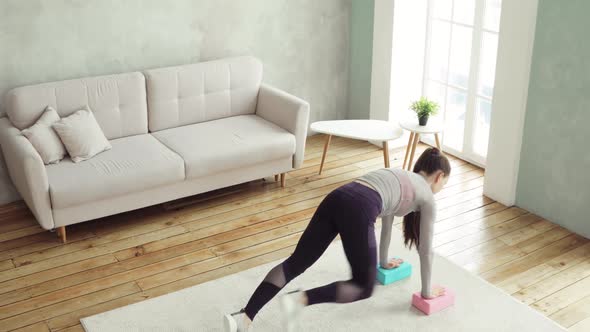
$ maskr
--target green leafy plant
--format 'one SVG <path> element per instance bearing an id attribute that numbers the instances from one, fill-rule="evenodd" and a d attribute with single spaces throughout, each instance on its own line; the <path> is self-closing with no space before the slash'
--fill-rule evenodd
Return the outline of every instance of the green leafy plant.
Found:
<path id="1" fill-rule="evenodd" d="M 411 105 L 411 109 L 417 114 L 418 118 L 428 117 L 431 115 L 436 115 L 440 106 L 436 102 L 429 100 L 425 97 L 421 97 L 418 101 L 413 102 Z"/>

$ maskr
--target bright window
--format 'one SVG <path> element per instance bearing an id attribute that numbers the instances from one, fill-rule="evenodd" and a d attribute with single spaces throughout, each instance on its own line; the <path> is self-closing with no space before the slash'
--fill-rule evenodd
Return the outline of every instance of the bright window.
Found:
<path id="1" fill-rule="evenodd" d="M 493 95 L 501 4 L 501 0 L 428 0 L 427 34 L 423 89 L 426 95 L 439 103 L 441 116 L 446 126 L 443 138 L 443 149 L 447 149 L 459 156 L 485 165 L 493 100 Z"/>

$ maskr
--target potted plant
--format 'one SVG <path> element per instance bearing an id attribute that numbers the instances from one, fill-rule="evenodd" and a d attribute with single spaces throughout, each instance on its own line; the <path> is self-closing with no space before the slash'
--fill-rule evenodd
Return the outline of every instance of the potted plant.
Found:
<path id="1" fill-rule="evenodd" d="M 412 110 L 417 114 L 420 126 L 425 126 L 427 123 L 430 115 L 436 115 L 438 110 L 439 106 L 436 102 L 429 100 L 425 97 L 421 97 L 418 101 L 413 102 L 411 106 L 411 110 Z"/>

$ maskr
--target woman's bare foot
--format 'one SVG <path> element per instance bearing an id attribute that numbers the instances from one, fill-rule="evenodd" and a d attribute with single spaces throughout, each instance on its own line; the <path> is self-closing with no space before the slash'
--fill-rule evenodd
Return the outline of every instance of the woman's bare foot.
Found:
<path id="1" fill-rule="evenodd" d="M 303 309 L 308 303 L 308 299 L 306 293 L 301 291 L 296 291 L 283 295 L 279 298 L 281 306 L 283 312 L 284 330 L 288 332 L 292 332 L 297 330 L 298 317 Z"/>

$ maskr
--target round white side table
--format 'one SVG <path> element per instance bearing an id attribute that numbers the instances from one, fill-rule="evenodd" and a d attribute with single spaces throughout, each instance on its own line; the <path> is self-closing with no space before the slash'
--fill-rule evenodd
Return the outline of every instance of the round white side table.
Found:
<path id="1" fill-rule="evenodd" d="M 406 169 L 406 163 L 407 165 L 407 170 L 411 170 L 412 165 L 415 152 L 417 146 L 421 135 L 430 134 L 434 134 L 435 139 L 438 149 L 442 151 L 442 148 L 440 143 L 439 134 L 443 132 L 444 128 L 443 123 L 436 121 L 429 121 L 426 126 L 419 126 L 417 118 L 407 119 L 400 121 L 400 127 L 406 130 L 410 131 L 410 136 L 407 147 L 403 165 L 401 169 Z M 409 158 L 409 164 L 408 161 L 408 156 Z"/>
<path id="2" fill-rule="evenodd" d="M 390 168 L 388 141 L 399 138 L 403 135 L 403 131 L 394 123 L 378 120 L 335 120 L 333 121 L 321 121 L 312 123 L 310 129 L 318 133 L 322 133 L 327 135 L 319 171 L 321 175 L 324 163 L 332 135 L 353 139 L 372 141 L 382 141 L 384 157 L 384 164 L 386 168 Z"/>

